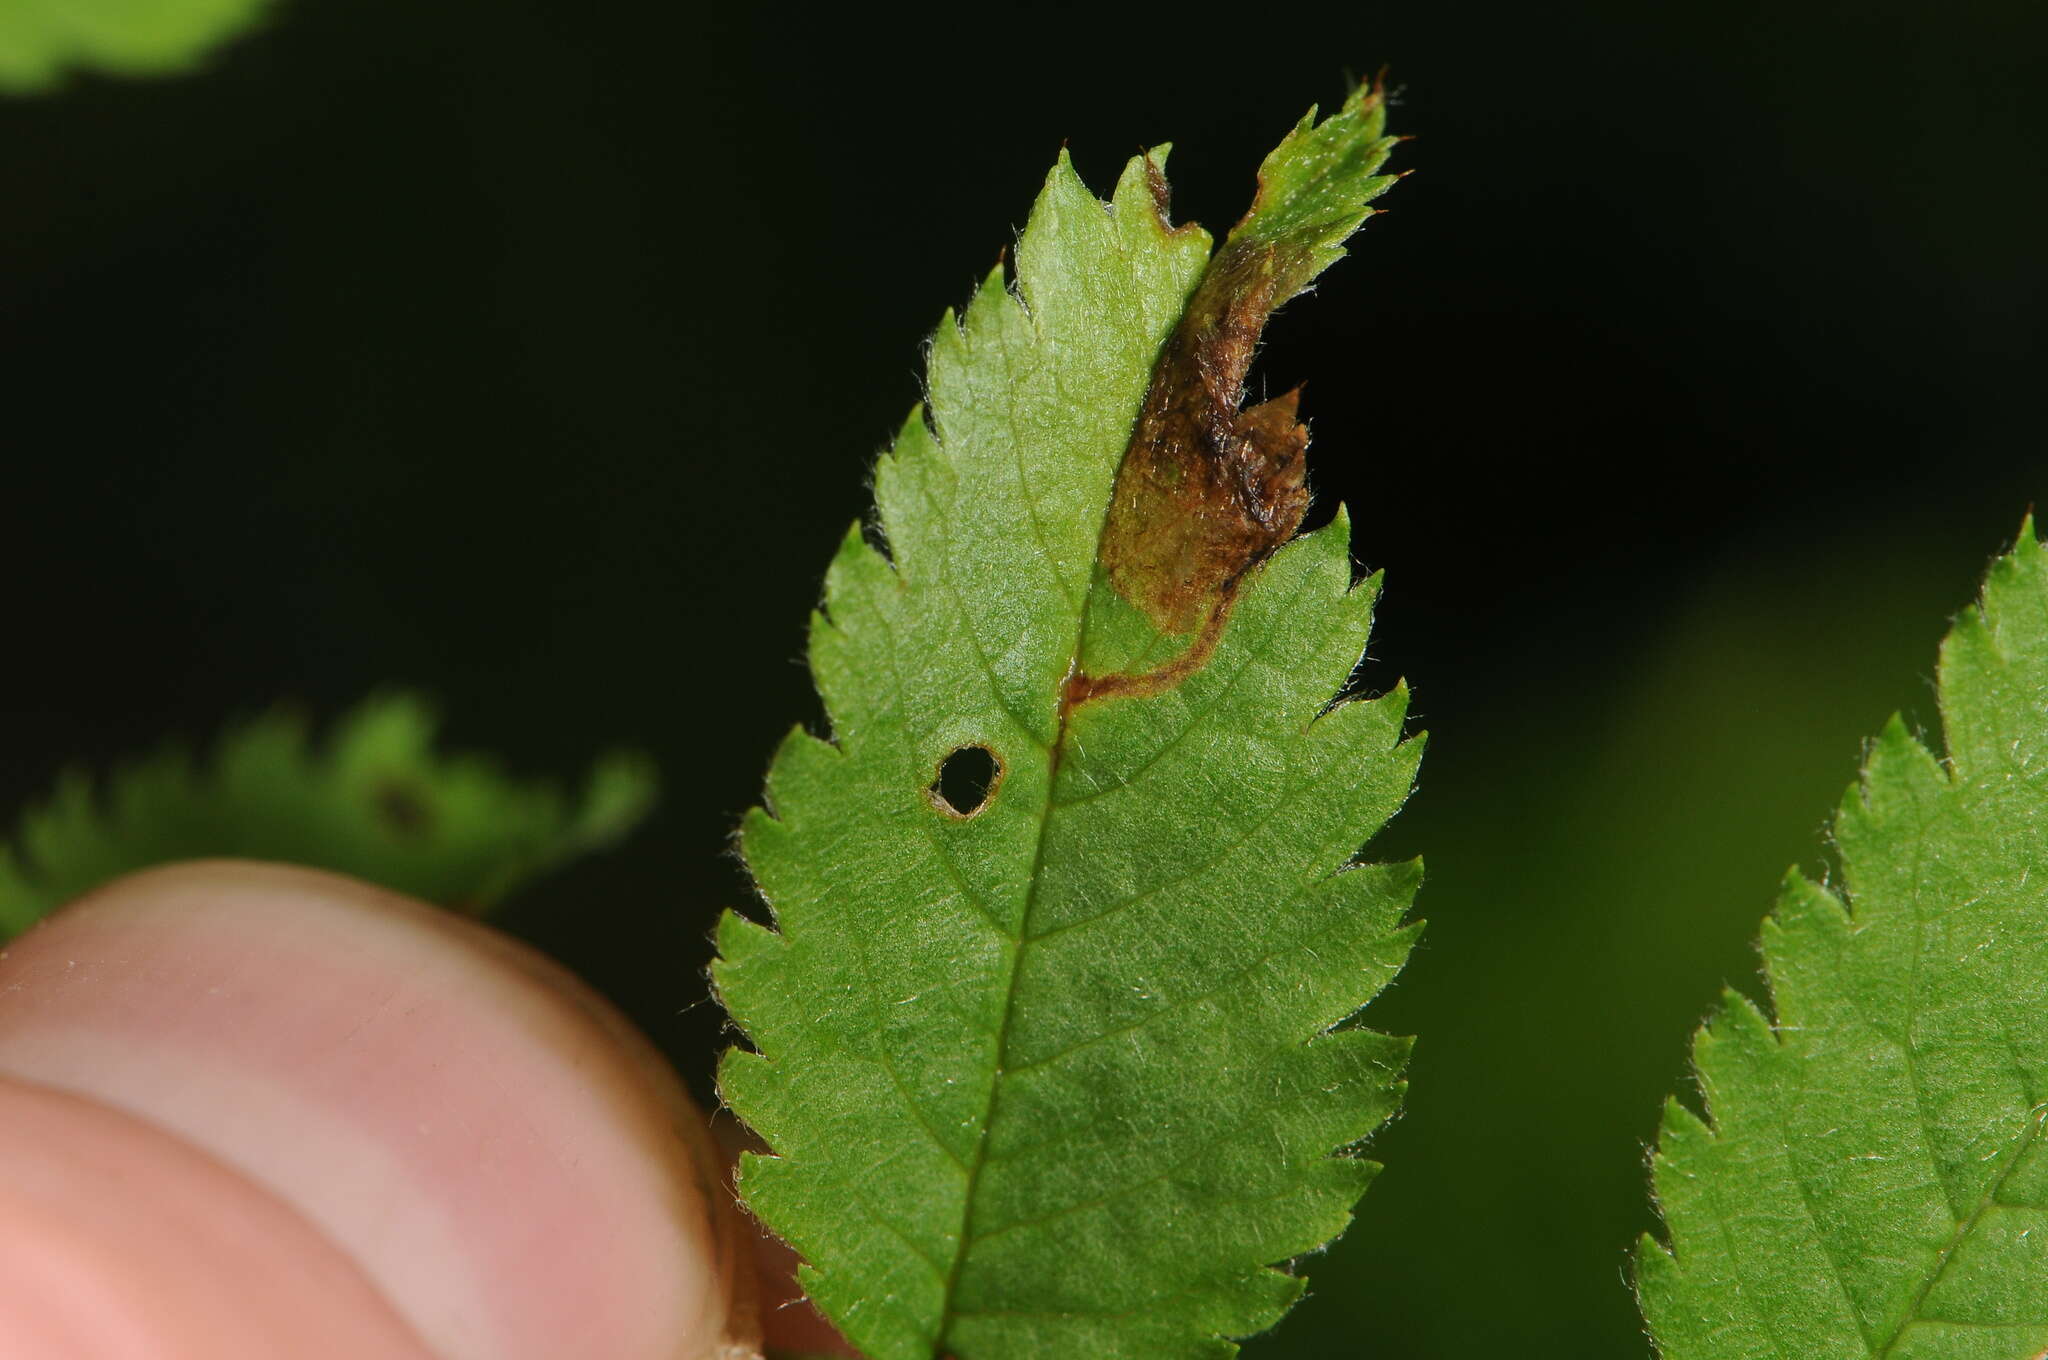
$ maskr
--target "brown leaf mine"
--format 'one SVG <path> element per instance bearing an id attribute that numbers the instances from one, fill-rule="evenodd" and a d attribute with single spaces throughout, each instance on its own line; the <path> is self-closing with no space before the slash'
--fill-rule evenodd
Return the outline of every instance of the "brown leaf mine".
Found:
<path id="1" fill-rule="evenodd" d="M 1208 664 L 1245 578 L 1298 532 L 1309 503 L 1306 475 L 1307 430 L 1297 417 L 1298 391 L 1243 409 L 1245 379 L 1264 327 L 1274 311 L 1344 252 L 1340 245 L 1373 211 L 1365 205 L 1398 177 L 1378 174 L 1394 141 L 1384 135 L 1384 94 L 1379 83 L 1356 88 L 1338 114 L 1319 123 L 1312 111 L 1262 165 L 1254 203 L 1210 263 L 1158 358 L 1115 480 L 1099 544 L 1098 563 L 1110 589 L 1180 649 L 1170 660 L 1070 674 L 1063 696 L 1066 707 L 1107 696 L 1155 694 L 1171 688 Z M 1147 163 L 1155 205 L 1164 224 L 1164 180 L 1155 163 Z"/>
<path id="2" fill-rule="evenodd" d="M 1228 244 L 1210 267 L 1162 353 L 1117 478 L 1102 538 L 1101 560 L 1115 588 L 1169 634 L 1198 633 L 1227 604 L 1237 582 L 1296 532 L 1308 506 L 1304 463 L 1309 433 L 1296 419 L 1297 391 L 1241 411 L 1244 380 L 1265 322 L 1277 304 L 1276 247 L 1256 240 Z"/>
<path id="3" fill-rule="evenodd" d="M 1071 677 L 1066 697 L 1069 705 L 1117 694 L 1157 693 L 1204 665 L 1219 638 L 1240 581 L 1297 532 L 1308 507 L 1305 458 L 1309 432 L 1297 419 L 1298 390 L 1241 410 L 1245 378 L 1267 318 L 1300 284 L 1282 277 L 1284 247 L 1256 239 L 1231 241 L 1213 261 L 1162 352 L 1115 482 L 1101 541 L 1100 560 L 1112 586 L 1166 634 L 1192 637 L 1180 657 L 1148 673 Z"/>

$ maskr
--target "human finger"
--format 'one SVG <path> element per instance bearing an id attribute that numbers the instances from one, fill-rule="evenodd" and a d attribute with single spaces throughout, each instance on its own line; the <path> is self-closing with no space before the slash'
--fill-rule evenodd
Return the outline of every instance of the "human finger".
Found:
<path id="1" fill-rule="evenodd" d="M 74 904 L 0 953 L 0 1072 L 117 1109 L 184 1140 L 289 1205 L 353 1262 L 433 1351 L 449 1360 L 744 1356 L 756 1353 L 751 1269 L 703 1120 L 649 1046 L 602 1000 L 537 953 L 477 924 L 337 875 L 275 865 L 217 861 L 160 868 L 125 878 Z"/>

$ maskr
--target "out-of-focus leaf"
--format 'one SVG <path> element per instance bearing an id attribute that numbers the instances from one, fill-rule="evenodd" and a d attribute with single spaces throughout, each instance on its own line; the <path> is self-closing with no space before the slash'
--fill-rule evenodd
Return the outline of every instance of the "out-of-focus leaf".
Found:
<path id="1" fill-rule="evenodd" d="M 2015 550 L 1992 567 L 1980 605 L 1959 618 L 1942 649 L 1939 694 L 1947 756 L 1939 759 L 1896 718 L 1877 740 L 1834 825 L 1845 879 L 1840 892 L 1792 873 L 1762 941 L 1773 1015 L 1732 991 L 1694 1046 L 1707 1120 L 1670 1101 L 1656 1161 L 1656 1188 L 1671 1244 L 1644 1239 L 1638 1253 L 1642 1305 L 1663 1356 L 1673 1360 L 2029 1360 L 2048 1347 L 2048 784 L 2048 560 L 2028 524 Z"/>
<path id="2" fill-rule="evenodd" d="M 272 0 L 0 0 L 0 91 L 33 92 L 55 87 L 69 71 L 87 69 L 125 76 L 164 75 L 190 70 L 220 43 L 258 21 Z"/>
<path id="3" fill-rule="evenodd" d="M 226 730 L 203 759 L 176 745 L 100 779 L 80 770 L 63 775 L 50 799 L 24 814 L 13 846 L 0 845 L 0 938 L 20 931 L 49 911 L 118 875 L 155 864 L 192 858 L 235 857 L 289 862 L 339 871 L 453 908 L 481 913 L 533 875 L 627 835 L 652 806 L 656 784 L 651 764 L 641 756 L 620 753 L 599 761 L 575 797 L 546 782 L 511 779 L 486 758 L 434 752 L 435 717 L 414 695 L 375 696 L 335 723 L 325 741 L 315 744 L 304 717 L 282 708 Z"/>

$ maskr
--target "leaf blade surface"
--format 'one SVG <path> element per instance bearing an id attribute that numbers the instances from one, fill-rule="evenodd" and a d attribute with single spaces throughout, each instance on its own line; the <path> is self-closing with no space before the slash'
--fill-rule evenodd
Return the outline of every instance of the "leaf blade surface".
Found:
<path id="1" fill-rule="evenodd" d="M 931 343 L 927 405 L 908 420 L 875 474 L 881 550 L 853 531 L 835 559 L 811 637 L 811 664 L 833 725 L 830 742 L 798 731 L 784 743 L 742 841 L 775 929 L 729 915 L 720 927 L 716 987 L 757 1051 L 727 1054 L 720 1090 L 775 1151 L 742 1161 L 749 1206 L 800 1251 L 809 1293 L 872 1360 L 1045 1356 L 1224 1357 L 1293 1302 L 1302 1281 L 1273 1267 L 1336 1236 L 1374 1168 L 1343 1155 L 1394 1111 L 1405 1042 L 1339 1025 L 1387 982 L 1406 954 L 1413 867 L 1346 867 L 1407 794 L 1420 744 L 1400 741 L 1406 695 L 1335 704 L 1365 646 L 1376 583 L 1353 587 L 1346 521 L 1289 543 L 1304 504 L 1293 405 L 1238 410 L 1244 367 L 1264 316 L 1333 259 L 1388 180 L 1379 97 L 1363 90 L 1327 121 L 1305 120 L 1261 170 L 1261 199 L 1213 261 L 1207 235 L 1166 221 L 1162 153 L 1134 159 L 1104 205 L 1060 158 L 1017 245 L 1014 287 L 995 273 Z M 964 815 L 936 793 L 948 757 L 978 746 L 1000 771 L 984 803 Z M 1226 526 L 1127 556 L 1119 574 L 1113 544 L 1176 513 Z M 1148 488 L 1125 479 L 1151 410 L 1161 413 Z M 1150 588 L 1193 560 L 1198 587 L 1163 607 Z"/>
<path id="2" fill-rule="evenodd" d="M 1674 1102 L 1668 1106 L 1655 1183 L 1672 1246 L 1645 1239 L 1637 1252 L 1641 1301 L 1662 1353 L 1673 1360 L 1785 1356 L 2034 1360 L 2048 1345 L 2048 837 L 2048 564 L 2029 524 L 2013 552 L 1992 566 L 1981 603 L 1961 616 L 1942 647 L 1939 696 L 1948 755 L 1940 760 L 1895 718 L 1870 749 L 1861 780 L 1835 819 L 1845 893 L 1790 875 L 1762 940 L 1774 1017 L 1733 993 L 1696 1041 L 1695 1063 L 1712 1126 Z"/>

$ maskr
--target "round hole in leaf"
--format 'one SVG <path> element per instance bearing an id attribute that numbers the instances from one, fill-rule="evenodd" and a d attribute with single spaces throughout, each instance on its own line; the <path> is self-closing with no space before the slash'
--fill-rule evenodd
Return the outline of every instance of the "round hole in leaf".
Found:
<path id="1" fill-rule="evenodd" d="M 978 815 L 992 798 L 1001 780 L 1003 769 L 1001 761 L 988 747 L 977 745 L 959 747 L 946 756 L 927 792 L 940 812 L 963 819 Z"/>

